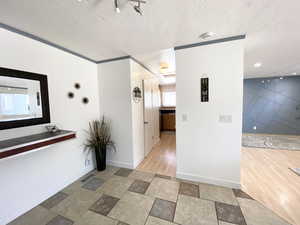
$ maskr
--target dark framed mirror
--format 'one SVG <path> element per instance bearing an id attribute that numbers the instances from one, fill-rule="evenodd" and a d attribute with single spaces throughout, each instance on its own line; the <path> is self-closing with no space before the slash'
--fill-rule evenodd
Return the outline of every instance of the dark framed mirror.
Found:
<path id="1" fill-rule="evenodd" d="M 29 126 L 41 124 L 50 123 L 50 113 L 48 91 L 48 87 L 47 76 L 45 75 L 22 71 L 4 68 L 0 68 L 0 130 Z"/>

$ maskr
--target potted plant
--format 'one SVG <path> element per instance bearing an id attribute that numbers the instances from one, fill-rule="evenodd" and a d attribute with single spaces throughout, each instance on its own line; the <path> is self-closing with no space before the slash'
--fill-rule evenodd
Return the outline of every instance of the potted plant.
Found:
<path id="1" fill-rule="evenodd" d="M 88 136 L 87 140 L 85 144 L 85 147 L 90 150 L 93 150 L 95 153 L 97 168 L 98 171 L 102 171 L 106 169 L 106 154 L 107 148 L 115 150 L 115 146 L 113 141 L 111 139 L 111 131 L 110 122 L 103 116 L 101 120 L 95 120 L 89 123 L 89 127 Z"/>

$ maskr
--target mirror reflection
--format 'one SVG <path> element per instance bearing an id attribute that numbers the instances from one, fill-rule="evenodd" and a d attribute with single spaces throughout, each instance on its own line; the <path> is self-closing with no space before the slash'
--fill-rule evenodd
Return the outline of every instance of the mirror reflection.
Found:
<path id="1" fill-rule="evenodd" d="M 0 76 L 0 122 L 9 121 L 28 119 L 41 118 L 43 117 L 40 87 L 40 81 L 2 76 Z"/>

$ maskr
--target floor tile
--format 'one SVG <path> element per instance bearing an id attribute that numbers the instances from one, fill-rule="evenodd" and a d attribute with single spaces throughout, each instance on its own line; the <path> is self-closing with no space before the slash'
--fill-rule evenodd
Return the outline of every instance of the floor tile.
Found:
<path id="1" fill-rule="evenodd" d="M 199 186 L 194 184 L 182 182 L 180 183 L 179 194 L 187 195 L 193 197 L 199 198 Z"/>
<path id="2" fill-rule="evenodd" d="M 39 206 L 38 206 L 34 208 L 16 219 L 8 224 L 9 225 L 38 225 L 45 224 L 52 220 L 53 218 L 57 216 L 57 214 L 52 212 L 51 212 L 43 207 Z"/>
<path id="3" fill-rule="evenodd" d="M 149 216 L 147 220 L 146 225 L 175 225 L 174 223 L 164 220 L 160 219 L 156 217 Z"/>
<path id="4" fill-rule="evenodd" d="M 237 199 L 236 198 L 232 190 L 232 189 L 219 186 L 217 186 L 206 184 L 201 184 L 203 183 L 199 184 L 200 192 L 200 198 L 228 204 L 233 205 L 238 205 Z"/>
<path id="5" fill-rule="evenodd" d="M 94 171 L 92 172 L 91 172 L 86 175 L 82 178 L 79 180 L 83 183 L 84 183 L 90 179 L 90 178 L 94 177 L 96 172 Z"/>
<path id="6" fill-rule="evenodd" d="M 131 185 L 128 190 L 129 191 L 138 193 L 142 194 L 146 194 L 145 193 L 148 188 L 150 184 L 151 183 L 139 180 L 135 180 Z"/>
<path id="7" fill-rule="evenodd" d="M 89 211 L 85 213 L 79 221 L 75 222 L 75 224 L 73 225 L 117 225 L 118 221 L 115 220 L 110 218 L 91 211 Z"/>
<path id="8" fill-rule="evenodd" d="M 117 225 L 129 225 L 129 224 L 119 221 Z"/>
<path id="9" fill-rule="evenodd" d="M 146 195 L 162 199 L 171 201 L 176 202 L 179 189 L 179 183 L 176 181 L 168 180 L 160 178 L 154 178 L 149 187 L 146 193 Z"/>
<path id="10" fill-rule="evenodd" d="M 116 172 L 120 169 L 120 168 L 112 166 L 107 166 L 106 170 L 102 171 L 98 171 L 95 173 L 95 177 L 101 178 L 103 180 L 107 180 L 111 178 L 114 174 Z"/>
<path id="11" fill-rule="evenodd" d="M 134 170 L 123 168 L 122 168 L 118 170 L 114 175 L 125 177 L 128 177 L 133 171 Z"/>
<path id="12" fill-rule="evenodd" d="M 81 187 L 88 190 L 95 191 L 104 183 L 104 179 L 103 181 L 102 179 L 95 177 L 91 178 Z"/>
<path id="13" fill-rule="evenodd" d="M 223 221 L 219 221 L 219 225 L 235 225 L 237 224 L 228 223 Z"/>
<path id="14" fill-rule="evenodd" d="M 111 196 L 118 198 L 120 198 L 126 193 L 128 189 L 134 181 L 133 179 L 117 176 L 113 176 L 103 184 L 97 191 L 99 191 Z"/>
<path id="15" fill-rule="evenodd" d="M 253 198 L 246 193 L 240 189 L 233 189 L 233 191 L 236 197 L 242 198 L 253 199 Z"/>
<path id="16" fill-rule="evenodd" d="M 134 170 L 136 171 L 134 171 L 128 176 L 131 178 L 136 180 L 140 180 L 148 182 L 151 182 L 153 180 L 154 176 L 154 174 L 152 173 L 145 172 Z"/>
<path id="17" fill-rule="evenodd" d="M 236 206 L 223 203 L 215 202 L 216 206 L 217 216 L 218 220 L 219 220 L 230 223 L 242 225 L 246 225 L 245 219 L 239 206 Z"/>
<path id="18" fill-rule="evenodd" d="M 159 178 L 171 180 L 171 176 L 169 176 L 158 174 L 154 174 L 156 175 L 154 176 Z"/>
<path id="19" fill-rule="evenodd" d="M 199 182 L 187 180 L 186 179 L 178 178 L 174 177 L 176 178 L 170 178 L 175 180 L 180 183 L 182 183 L 180 182 L 187 183 L 197 185 L 199 185 Z"/>
<path id="20" fill-rule="evenodd" d="M 57 216 L 47 223 L 46 225 L 73 225 L 74 223 L 73 221 L 67 218 L 60 215 Z"/>
<path id="21" fill-rule="evenodd" d="M 42 203 L 41 202 L 41 206 L 46 207 L 44 208 L 50 209 L 58 204 L 66 198 L 68 197 L 68 194 L 62 192 L 58 192 L 58 193 L 54 195 Z"/>
<path id="22" fill-rule="evenodd" d="M 76 192 L 80 191 L 82 189 L 82 185 L 83 183 L 79 180 L 76 181 L 69 185 L 61 191 L 69 195 L 71 195 Z"/>
<path id="23" fill-rule="evenodd" d="M 173 202 L 160 199 L 155 199 L 155 201 L 150 212 L 150 215 L 162 219 L 167 220 L 171 222 L 173 221 L 176 207 L 176 203 Z"/>
<path id="24" fill-rule="evenodd" d="M 207 200 L 200 199 L 184 195 L 179 195 L 178 198 L 177 204 L 174 221 L 175 223 L 187 225 L 218 225 L 217 217 L 215 207 L 215 203 L 211 201 Z"/>
<path id="25" fill-rule="evenodd" d="M 287 225 L 290 224 L 286 222 L 270 210 L 266 208 L 258 202 L 253 200 L 242 198 L 238 198 L 239 203 L 244 216 L 246 221 L 247 225 Z"/>
<path id="26" fill-rule="evenodd" d="M 97 201 L 88 209 L 92 211 L 100 214 L 106 216 L 117 203 L 119 200 L 119 199 L 114 197 L 103 194 L 98 201 Z"/>
<path id="27" fill-rule="evenodd" d="M 80 191 L 75 192 L 63 201 L 57 205 L 50 209 L 50 210 L 66 217 L 73 220 L 74 221 L 78 221 L 88 210 L 94 202 L 98 199 L 99 199 L 102 194 L 97 192 L 90 191 L 85 189 L 80 189 Z"/>
<path id="28" fill-rule="evenodd" d="M 146 221 L 148 215 L 150 211 L 154 201 L 154 198 L 147 196 L 131 192 L 127 192 L 111 211 L 108 215 L 109 217 L 122 221 L 131 225 L 144 225 Z"/>

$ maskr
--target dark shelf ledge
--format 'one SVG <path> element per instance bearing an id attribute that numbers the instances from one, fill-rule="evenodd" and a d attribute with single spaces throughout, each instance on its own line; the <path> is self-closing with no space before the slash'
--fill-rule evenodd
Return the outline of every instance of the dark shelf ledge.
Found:
<path id="1" fill-rule="evenodd" d="M 76 137 L 76 133 L 73 131 L 71 131 L 62 130 L 57 132 L 53 133 L 46 132 L 28 136 L 1 141 L 0 142 L 0 159 L 8 157 L 22 153 L 34 150 L 35 149 L 43 147 L 67 140 L 72 139 Z"/>

